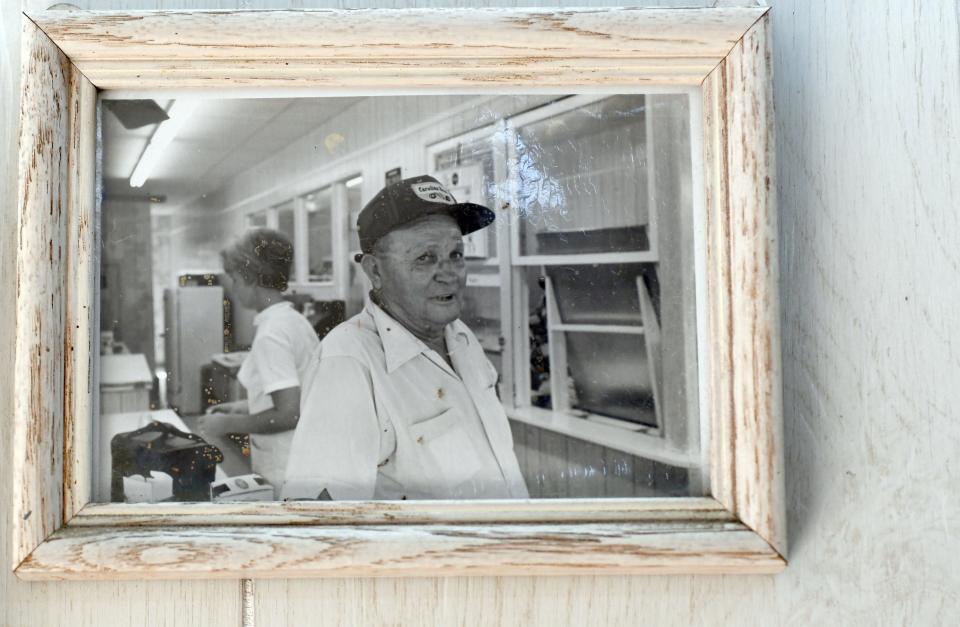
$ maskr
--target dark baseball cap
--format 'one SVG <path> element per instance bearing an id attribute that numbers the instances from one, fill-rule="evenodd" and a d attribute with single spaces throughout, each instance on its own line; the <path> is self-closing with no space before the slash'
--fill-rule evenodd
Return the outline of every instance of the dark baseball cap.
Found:
<path id="1" fill-rule="evenodd" d="M 382 189 L 360 212 L 357 222 L 362 253 L 370 253 L 379 239 L 398 227 L 428 215 L 449 215 L 455 219 L 464 235 L 486 227 L 494 221 L 495 213 L 487 207 L 472 203 L 458 203 L 452 194 L 435 178 L 425 175 L 410 178 L 391 184 Z M 362 254 L 356 256 L 356 261 L 360 261 Z"/>

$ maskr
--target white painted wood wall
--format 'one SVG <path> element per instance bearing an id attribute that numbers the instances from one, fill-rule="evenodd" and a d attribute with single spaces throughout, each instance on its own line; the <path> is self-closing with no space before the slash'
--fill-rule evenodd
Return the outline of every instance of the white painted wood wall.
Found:
<path id="1" fill-rule="evenodd" d="M 960 210 L 960 8 L 952 0 L 879 0 L 843 3 L 826 0 L 773 0 L 783 315 L 783 346 L 790 566 L 778 577 L 631 577 L 376 579 L 257 582 L 254 600 L 257 625 L 500 624 L 541 625 L 795 625 L 954 624 L 960 607 L 960 462 Z M 25 584 L 0 571 L 0 624 L 15 626 L 241 626 L 240 583 L 218 582 Z M 54 0 L 4 0 L 0 5 L 0 273 L 0 354 L 12 355 L 14 331 L 10 323 L 14 297 L 15 173 L 20 7 L 43 8 Z M 0 379 L 0 563 L 7 563 L 10 533 L 11 453 L 11 380 Z M 292 0 L 72 0 L 84 8 L 273 8 L 339 5 Z M 509 2 L 394 0 L 380 6 L 513 5 Z M 649 1 L 649 5 L 740 4 L 735 2 Z M 375 3 L 353 0 L 342 5 L 371 6 Z M 518 6 L 557 4 L 524 0 Z M 609 3 L 577 0 L 577 6 Z"/>

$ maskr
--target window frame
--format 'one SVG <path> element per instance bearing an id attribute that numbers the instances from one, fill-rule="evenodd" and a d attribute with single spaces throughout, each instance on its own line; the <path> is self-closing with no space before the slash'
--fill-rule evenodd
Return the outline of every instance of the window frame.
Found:
<path id="1" fill-rule="evenodd" d="M 576 415 L 568 408 L 541 408 L 532 406 L 527 395 L 531 382 L 525 364 L 529 363 L 530 345 L 526 329 L 511 329 L 511 320 L 528 320 L 530 305 L 524 298 L 510 299 L 507 286 L 512 282 L 520 286 L 520 293 L 526 293 L 528 268 L 570 264 L 661 263 L 658 226 L 660 217 L 656 199 L 651 117 L 644 115 L 645 136 L 643 148 L 646 154 L 649 246 L 647 250 L 598 254 L 582 253 L 539 255 L 520 255 L 519 215 L 514 212 L 495 232 L 499 250 L 503 250 L 510 279 L 502 282 L 500 275 L 468 274 L 468 288 L 498 287 L 500 303 L 510 303 L 501 309 L 502 365 L 502 396 L 507 402 L 507 414 L 514 421 L 595 444 L 617 442 L 617 450 L 684 469 L 690 473 L 691 492 L 699 493 L 706 479 L 704 457 L 699 450 L 701 439 L 707 440 L 708 433 L 701 433 L 699 411 L 688 417 L 682 430 L 661 420 L 659 391 L 654 383 L 657 425 L 653 426 L 579 410 Z M 515 148 L 520 129 L 592 105 L 619 94 L 592 93 L 562 97 L 504 117 L 498 121 L 465 131 L 428 145 L 426 151 L 429 174 L 436 174 L 436 157 L 460 146 L 482 141 L 489 143 L 493 156 L 494 182 L 498 190 L 497 202 L 518 206 L 515 179 L 518 158 Z M 655 88 L 630 93 L 645 96 L 685 94 L 689 99 L 688 123 L 691 135 L 700 131 L 699 106 L 694 102 L 699 93 L 689 88 Z M 553 304 L 553 291 L 547 278 L 548 326 L 550 335 L 586 330 L 559 320 L 559 310 Z M 647 336 L 646 325 L 619 330 L 611 326 L 607 332 Z M 552 340 L 549 344 L 552 364 L 567 351 Z M 499 265 L 499 257 L 493 256 L 482 261 L 482 266 Z M 552 385 L 551 397 L 557 399 L 560 386 Z M 698 216 L 703 207 L 691 207 L 692 216 Z M 645 309 L 638 285 L 639 309 Z M 691 158 L 697 145 L 690 141 Z M 691 328 L 700 332 L 695 318 Z M 646 341 L 648 361 L 653 361 Z"/>
<path id="2" fill-rule="evenodd" d="M 510 248 L 513 266 L 532 266 L 574 264 L 610 263 L 615 259 L 617 263 L 643 263 L 659 261 L 656 212 L 651 211 L 649 219 L 650 228 L 648 237 L 649 250 L 632 252 L 628 254 L 618 253 L 533 254 L 524 254 L 521 250 L 521 238 L 519 217 L 517 213 L 511 213 L 510 227 Z M 598 103 L 612 95 L 601 93 L 576 95 L 510 117 L 507 121 L 505 132 L 508 152 L 507 159 L 512 163 L 516 161 L 517 156 L 515 152 L 516 140 L 520 128 L 530 124 L 535 124 L 589 105 Z M 511 192 L 517 189 L 518 185 L 511 179 L 508 187 Z M 644 116 L 647 131 L 649 131 L 649 115 Z M 648 197 L 652 194 L 650 181 L 648 181 Z M 646 141 L 645 149 L 649 151 L 650 142 Z M 516 172 L 517 168 L 510 168 L 510 172 Z M 692 125 L 691 133 L 695 131 Z"/>
<path id="3" fill-rule="evenodd" d="M 254 216 L 264 215 L 265 228 L 279 229 L 279 212 L 287 210 L 293 211 L 293 242 L 295 253 L 293 272 L 289 285 L 291 289 L 299 291 L 320 291 L 345 301 L 349 292 L 349 261 L 347 253 L 347 243 L 338 241 L 336 234 L 342 232 L 345 236 L 349 235 L 350 209 L 346 182 L 363 177 L 362 172 L 354 172 L 348 176 L 339 175 L 332 178 L 309 177 L 296 185 L 297 190 L 305 189 L 281 200 L 275 200 L 275 194 L 270 194 L 271 202 L 252 209 L 246 207 L 257 202 L 258 198 L 248 198 L 240 201 L 227 211 L 242 211 L 245 229 L 257 228 L 251 223 Z M 309 233 L 308 211 L 305 206 L 305 198 L 308 194 L 329 191 L 331 197 L 330 242 L 333 258 L 331 279 L 323 281 L 311 280 L 309 273 L 310 238 Z"/>
<path id="4" fill-rule="evenodd" d="M 293 577 L 383 575 L 706 573 L 773 573 L 785 567 L 777 282 L 769 9 L 455 9 L 271 11 L 35 12 L 24 16 L 19 168 L 13 495 L 12 569 L 28 580 Z M 96 120 L 97 89 L 308 88 L 324 91 L 366 93 L 475 90 L 478 84 L 503 90 L 572 92 L 650 84 L 699 86 L 702 95 L 704 179 L 707 274 L 697 292 L 706 295 L 710 339 L 700 381 L 710 391 L 710 497 L 672 499 L 571 499 L 540 501 L 497 501 L 127 505 L 90 503 L 95 394 L 92 388 L 96 252 Z"/>

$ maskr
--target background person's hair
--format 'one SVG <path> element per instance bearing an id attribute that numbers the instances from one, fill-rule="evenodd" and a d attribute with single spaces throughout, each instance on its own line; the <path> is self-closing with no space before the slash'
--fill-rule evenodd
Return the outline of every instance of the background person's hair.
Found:
<path id="1" fill-rule="evenodd" d="M 262 287 L 286 291 L 293 259 L 293 246 L 287 236 L 275 230 L 264 228 L 259 228 L 247 232 L 235 243 L 220 252 L 225 272 L 239 275 L 248 283 L 252 283 Z"/>

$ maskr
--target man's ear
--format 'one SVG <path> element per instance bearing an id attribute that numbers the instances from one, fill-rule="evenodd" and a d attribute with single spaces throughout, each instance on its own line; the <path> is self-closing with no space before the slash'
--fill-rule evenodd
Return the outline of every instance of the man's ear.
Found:
<path id="1" fill-rule="evenodd" d="M 364 254 L 361 261 L 361 265 L 371 284 L 373 289 L 376 291 L 380 289 L 382 285 L 382 280 L 380 272 L 380 266 L 379 261 L 373 254 Z"/>

